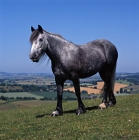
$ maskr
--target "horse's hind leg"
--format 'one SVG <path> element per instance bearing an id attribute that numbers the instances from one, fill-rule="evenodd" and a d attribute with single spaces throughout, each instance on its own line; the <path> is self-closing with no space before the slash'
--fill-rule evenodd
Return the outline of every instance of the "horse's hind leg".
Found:
<path id="1" fill-rule="evenodd" d="M 116 100 L 113 92 L 114 81 L 115 69 L 106 69 L 109 67 L 105 68 L 107 67 L 104 68 L 100 71 L 100 75 L 103 81 L 104 81 L 103 94 L 103 99 L 102 101 L 105 105 L 104 109 L 105 108 L 109 106 L 112 106 L 116 104 Z M 107 100 L 108 96 L 109 98 L 109 103 Z"/>
<path id="2" fill-rule="evenodd" d="M 78 115 L 86 112 L 85 106 L 84 105 L 81 99 L 80 88 L 79 79 L 77 75 L 76 74 L 72 74 L 72 79 L 75 91 L 76 95 L 78 99 L 78 109 L 76 111 L 77 116 Z"/>

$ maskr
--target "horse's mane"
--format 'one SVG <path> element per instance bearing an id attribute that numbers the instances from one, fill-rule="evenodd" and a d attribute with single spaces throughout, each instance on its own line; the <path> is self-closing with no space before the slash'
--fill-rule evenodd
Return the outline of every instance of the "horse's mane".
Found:
<path id="1" fill-rule="evenodd" d="M 65 40 L 65 38 L 60 35 L 61 34 L 51 33 L 44 30 L 45 32 L 51 35 L 53 35 Z"/>
<path id="2" fill-rule="evenodd" d="M 31 44 L 35 39 L 36 41 L 37 36 L 38 38 L 39 33 L 40 33 L 38 29 L 34 30 L 36 31 L 33 31 L 31 35 L 29 41 L 30 39 Z M 60 38 L 65 40 L 66 39 L 61 36 L 61 35 L 53 33 L 48 32 L 44 30 L 42 31 L 44 31 L 48 34 L 59 37 Z"/>

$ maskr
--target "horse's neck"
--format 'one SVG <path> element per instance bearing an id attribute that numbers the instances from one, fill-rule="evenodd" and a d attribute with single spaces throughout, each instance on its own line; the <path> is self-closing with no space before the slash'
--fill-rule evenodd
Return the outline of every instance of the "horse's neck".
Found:
<path id="1" fill-rule="evenodd" d="M 54 61 L 60 59 L 61 53 L 61 52 L 63 49 L 63 48 L 68 42 L 62 38 L 59 37 L 54 35 L 48 35 L 48 39 L 49 47 L 47 53 L 47 54 L 51 60 L 52 61 Z"/>

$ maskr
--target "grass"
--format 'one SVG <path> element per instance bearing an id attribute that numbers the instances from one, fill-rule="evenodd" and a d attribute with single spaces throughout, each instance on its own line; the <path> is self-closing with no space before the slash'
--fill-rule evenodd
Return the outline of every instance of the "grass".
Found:
<path id="1" fill-rule="evenodd" d="M 117 98 L 117 105 L 111 108 L 103 110 L 99 110 L 94 107 L 101 103 L 101 99 L 85 100 L 83 101 L 87 109 L 87 113 L 82 115 L 76 116 L 73 110 L 77 108 L 77 101 L 64 101 L 63 104 L 64 113 L 63 116 L 55 117 L 50 117 L 50 114 L 55 108 L 56 103 L 54 101 L 53 103 L 35 107 L 33 107 L 3 111 L 0 112 L 0 139 L 14 139 L 12 140 L 18 139 L 27 140 L 31 139 L 52 140 L 86 140 L 84 139 L 91 140 L 124 140 L 122 139 L 131 140 L 137 140 L 139 137 L 139 94 L 134 95 L 122 96 L 115 97 Z M 44 117 L 37 118 L 35 117 L 41 115 Z"/>
<path id="2" fill-rule="evenodd" d="M 18 101 L 6 102 L 6 101 L 2 103 L 0 101 L 0 111 L 11 110 L 23 108 L 24 109 L 25 108 L 36 107 L 46 105 L 56 104 L 56 101 L 48 101 L 34 100 L 26 100 L 28 101 L 24 100 L 20 100 L 22 101 Z"/>

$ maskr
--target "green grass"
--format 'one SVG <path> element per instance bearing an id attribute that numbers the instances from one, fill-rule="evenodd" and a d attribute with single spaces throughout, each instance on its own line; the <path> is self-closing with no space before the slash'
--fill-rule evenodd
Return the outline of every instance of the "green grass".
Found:
<path id="1" fill-rule="evenodd" d="M 68 113 L 64 112 L 63 116 L 55 117 L 54 118 L 49 115 L 55 108 L 56 103 L 44 105 L 36 107 L 25 108 L 5 111 L 0 111 L 0 139 L 5 139 L 5 140 L 9 139 L 26 140 L 34 139 L 39 140 L 124 140 L 122 139 L 131 140 L 138 140 L 139 138 L 139 94 L 134 95 L 122 96 L 115 97 L 117 98 L 117 105 L 111 108 L 105 109 L 106 110 L 91 109 L 91 107 L 99 105 L 102 99 L 85 100 L 83 101 L 86 107 L 90 108 L 90 110 L 87 110 L 86 114 L 81 115 L 77 116 L 74 112 Z M 63 107 L 64 111 L 68 111 L 73 110 L 77 108 L 77 101 L 63 101 Z M 45 114 L 43 118 L 36 118 L 37 115 L 42 115 Z"/>
<path id="2" fill-rule="evenodd" d="M 25 108 L 36 107 L 44 105 L 47 105 L 56 104 L 56 101 L 50 101 L 52 100 L 48 101 L 34 100 L 19 100 L 10 102 L 6 102 L 6 101 L 2 103 L 0 99 L 0 111 L 11 110 L 23 108 L 24 109 Z"/>

